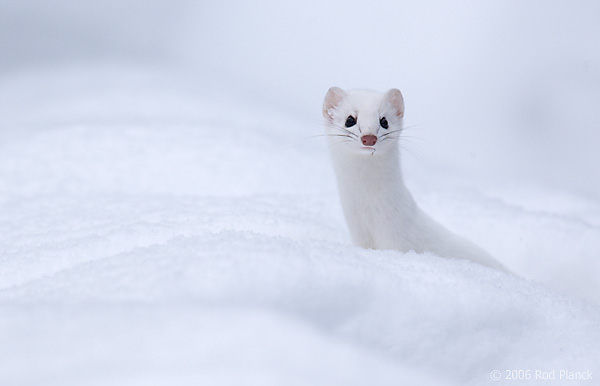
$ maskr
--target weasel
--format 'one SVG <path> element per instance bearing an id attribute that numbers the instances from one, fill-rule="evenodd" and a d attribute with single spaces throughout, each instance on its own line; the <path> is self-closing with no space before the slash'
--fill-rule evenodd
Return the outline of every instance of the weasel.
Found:
<path id="1" fill-rule="evenodd" d="M 404 184 L 400 168 L 399 139 L 403 128 L 404 102 L 401 92 L 397 89 L 391 89 L 385 93 L 363 90 L 345 91 L 335 86 L 328 90 L 323 103 L 323 116 L 343 211 L 353 243 L 363 248 L 393 250 L 405 252 L 412 250 L 418 253 L 431 252 L 438 256 L 465 259 L 494 268 L 507 271 L 504 266 L 481 249 L 468 241 L 452 233 L 421 210 Z"/>

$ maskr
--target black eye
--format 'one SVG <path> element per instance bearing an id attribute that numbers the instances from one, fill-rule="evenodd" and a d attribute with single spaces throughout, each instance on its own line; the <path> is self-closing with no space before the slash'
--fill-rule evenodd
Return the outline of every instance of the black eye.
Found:
<path id="1" fill-rule="evenodd" d="M 346 118 L 345 126 L 347 127 L 351 127 L 355 125 L 356 123 L 356 119 L 352 116 L 348 116 L 347 120 Z"/>
<path id="2" fill-rule="evenodd" d="M 384 129 L 388 129 L 389 126 L 388 123 L 387 119 L 384 117 L 383 116 L 380 120 L 380 124 Z"/>

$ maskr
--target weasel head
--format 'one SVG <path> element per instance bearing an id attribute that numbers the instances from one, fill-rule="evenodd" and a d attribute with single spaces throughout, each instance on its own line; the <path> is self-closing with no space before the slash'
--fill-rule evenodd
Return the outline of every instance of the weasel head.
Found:
<path id="1" fill-rule="evenodd" d="M 404 111 L 404 102 L 401 92 L 395 88 L 383 93 L 364 90 L 357 90 L 345 91 L 337 87 L 333 87 L 328 90 L 323 103 L 323 115 L 325 119 L 326 134 L 329 138 L 332 151 L 343 151 L 358 154 L 371 155 L 375 156 L 384 154 L 393 149 L 397 149 L 397 142 L 402 130 Z"/>

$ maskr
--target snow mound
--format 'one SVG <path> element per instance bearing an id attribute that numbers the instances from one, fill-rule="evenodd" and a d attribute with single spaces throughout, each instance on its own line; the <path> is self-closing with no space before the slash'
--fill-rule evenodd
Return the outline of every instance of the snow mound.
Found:
<path id="1" fill-rule="evenodd" d="M 9 385 L 135 385 L 140 384 L 355 385 L 481 385 L 491 382 L 490 371 L 520 369 L 596 371 L 600 354 L 600 308 L 591 302 L 598 300 L 597 272 L 600 229 L 594 219 L 599 202 L 571 195 L 552 213 L 539 202 L 557 202 L 557 193 L 530 189 L 542 198 L 533 204 L 509 188 L 500 195 L 493 185 L 430 191 L 425 180 L 414 177 L 410 182 L 418 201 L 436 218 L 487 249 L 523 277 L 512 276 L 470 263 L 424 254 L 363 250 L 349 243 L 325 149 L 319 139 L 301 139 L 320 132 L 320 126 L 243 101 L 215 102 L 188 90 L 159 87 L 152 81 L 162 74 L 93 69 L 40 75 L 27 95 L 27 79 L 4 82 L 2 101 L 17 89 L 23 94 L 14 104 L 3 104 L 8 129 L 0 130 L 0 330 L 0 383 Z M 80 82 L 63 82 L 74 74 L 81 74 Z M 55 91 L 65 83 L 64 95 Z"/>

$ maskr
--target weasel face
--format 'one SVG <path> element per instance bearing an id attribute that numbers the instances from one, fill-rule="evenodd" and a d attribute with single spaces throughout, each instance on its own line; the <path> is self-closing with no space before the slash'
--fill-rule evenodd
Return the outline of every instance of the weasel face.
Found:
<path id="1" fill-rule="evenodd" d="M 339 148 L 359 154 L 376 155 L 397 148 L 397 142 L 402 129 L 404 110 L 403 98 L 399 90 L 392 89 L 385 93 L 362 90 L 345 91 L 336 87 L 331 87 L 325 97 L 323 108 L 323 114 L 325 119 L 326 133 L 329 137 L 332 147 Z"/>

